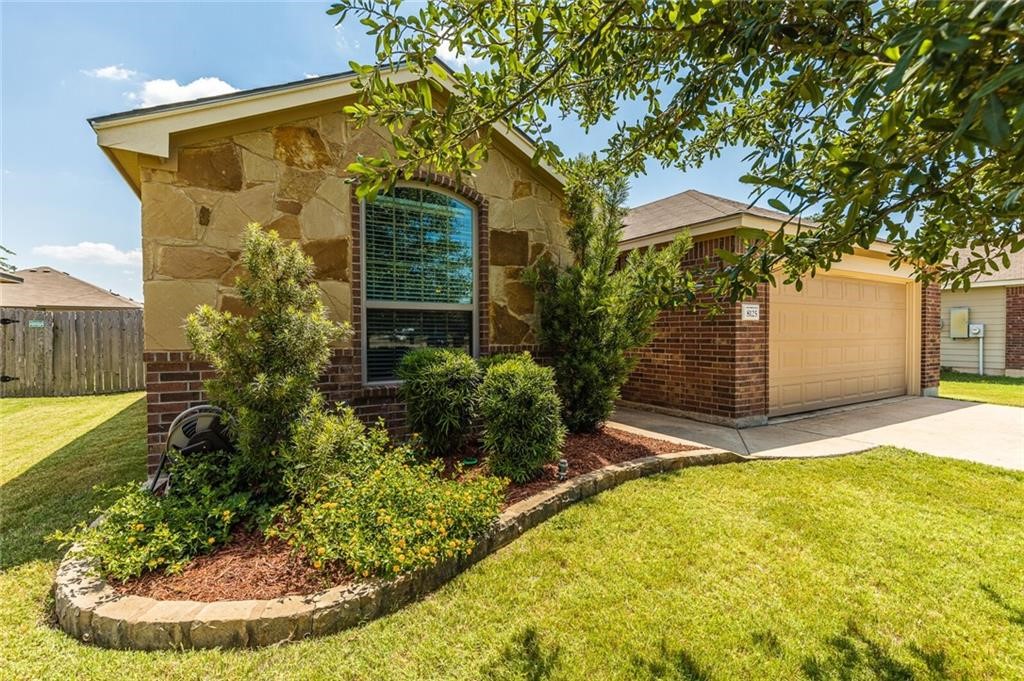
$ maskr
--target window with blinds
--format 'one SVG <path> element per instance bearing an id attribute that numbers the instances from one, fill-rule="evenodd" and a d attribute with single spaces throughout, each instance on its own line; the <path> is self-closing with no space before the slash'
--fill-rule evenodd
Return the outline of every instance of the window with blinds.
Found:
<path id="1" fill-rule="evenodd" d="M 470 206 L 446 194 L 419 187 L 397 187 L 364 206 L 364 282 L 366 317 L 365 341 L 366 381 L 373 382 L 395 380 L 397 363 L 408 350 L 419 347 L 457 347 L 472 353 L 474 294 L 474 215 Z"/>

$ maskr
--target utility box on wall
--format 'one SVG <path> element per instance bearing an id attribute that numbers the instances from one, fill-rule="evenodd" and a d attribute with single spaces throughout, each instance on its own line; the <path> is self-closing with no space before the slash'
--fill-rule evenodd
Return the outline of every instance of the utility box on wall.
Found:
<path id="1" fill-rule="evenodd" d="M 949 321 L 950 327 L 949 331 L 951 339 L 964 339 L 970 337 L 969 330 L 969 307 L 955 307 L 950 309 L 949 316 Z"/>

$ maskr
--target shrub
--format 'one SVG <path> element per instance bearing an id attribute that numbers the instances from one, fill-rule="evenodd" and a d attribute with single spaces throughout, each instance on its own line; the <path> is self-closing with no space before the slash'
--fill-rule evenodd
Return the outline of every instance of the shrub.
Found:
<path id="1" fill-rule="evenodd" d="M 105 512 L 102 521 L 93 527 L 82 524 L 68 532 L 56 532 L 50 537 L 63 543 L 78 543 L 83 553 L 97 560 L 101 573 L 123 581 L 151 570 L 162 569 L 172 573 L 180 571 L 194 556 L 210 551 L 228 540 L 233 529 L 247 514 L 249 498 L 247 494 L 233 491 L 233 472 L 227 470 L 221 454 L 217 453 L 204 460 L 174 463 L 174 493 L 161 497 L 155 496 L 135 483 L 120 488 L 121 496 Z"/>
<path id="2" fill-rule="evenodd" d="M 398 367 L 398 376 L 403 382 L 399 389 L 399 394 L 406 404 L 409 427 L 420 436 L 428 453 L 433 456 L 441 456 L 461 450 L 469 434 L 475 414 L 475 397 L 480 378 L 480 369 L 474 360 L 466 353 L 458 350 L 441 348 L 423 348 L 411 351 L 404 356 Z"/>
<path id="3" fill-rule="evenodd" d="M 364 456 L 372 444 L 366 435 L 366 428 L 349 406 L 343 405 L 328 408 L 322 395 L 318 393 L 313 395 L 309 405 L 301 411 L 292 424 L 288 443 L 284 448 L 283 485 L 292 498 L 300 498 L 310 491 L 316 489 L 326 481 L 344 472 L 351 462 Z"/>
<path id="4" fill-rule="evenodd" d="M 293 421 L 309 405 L 316 391 L 316 384 L 329 359 L 331 342 L 352 333 L 348 324 L 336 324 L 326 318 L 310 260 L 295 243 L 284 243 L 275 232 L 263 232 L 257 224 L 248 225 L 241 260 L 247 274 L 236 282 L 239 293 L 252 315 L 238 316 L 203 305 L 187 319 L 187 335 L 196 354 L 211 363 L 218 373 L 203 384 L 211 401 L 227 410 L 232 416 L 242 485 L 275 502 L 283 496 L 281 453 Z"/>
<path id="5" fill-rule="evenodd" d="M 280 520 L 271 533 L 288 542 L 318 569 L 330 561 L 342 561 L 357 574 L 364 576 L 376 575 L 385 577 L 436 564 L 441 560 L 469 555 L 475 545 L 475 538 L 488 529 L 498 515 L 507 481 L 491 477 L 481 477 L 461 482 L 440 478 L 441 461 L 424 464 L 410 463 L 411 452 L 406 447 L 382 452 L 372 446 L 365 457 L 349 462 L 348 475 L 332 478 L 300 503 L 281 509 Z"/>
<path id="6" fill-rule="evenodd" d="M 688 236 L 681 236 L 663 250 L 639 249 L 632 251 L 621 269 L 616 269 L 619 255 L 618 246 L 623 226 L 623 204 L 627 194 L 625 180 L 610 179 L 599 185 L 592 180 L 593 166 L 583 161 L 572 171 L 567 192 L 568 211 L 574 220 L 567 233 L 575 261 L 566 268 L 544 259 L 526 271 L 526 280 L 536 289 L 540 321 L 539 341 L 548 355 L 552 357 L 558 392 L 562 400 L 564 422 L 572 433 L 593 431 L 610 416 L 619 392 L 636 363 L 629 351 L 646 345 L 653 337 L 653 326 L 660 310 L 693 300 L 695 286 L 692 275 L 680 267 L 683 256 L 693 244 Z"/>
<path id="7" fill-rule="evenodd" d="M 565 437 L 565 430 L 560 416 L 561 403 L 556 391 L 553 370 L 537 365 L 528 355 L 509 358 L 489 368 L 480 387 L 480 411 L 483 421 L 482 446 L 487 453 L 490 471 L 518 482 L 524 482 L 535 477 L 545 463 L 556 460 Z"/>
<path id="8" fill-rule="evenodd" d="M 492 367 L 503 363 L 510 360 L 521 358 L 525 358 L 532 361 L 532 355 L 526 351 L 518 353 L 500 353 L 481 357 L 477 360 L 483 375 Z"/>

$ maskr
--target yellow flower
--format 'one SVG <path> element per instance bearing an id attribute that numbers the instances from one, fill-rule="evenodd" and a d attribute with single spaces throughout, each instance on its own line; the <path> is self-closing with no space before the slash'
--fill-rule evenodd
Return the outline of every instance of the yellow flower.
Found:
<path id="1" fill-rule="evenodd" d="M 333 509 L 337 507 L 339 505 L 335 502 L 327 502 L 323 504 L 323 507 L 329 509 Z"/>
<path id="2" fill-rule="evenodd" d="M 393 568 L 393 572 L 397 573 L 400 572 L 401 569 L 399 565 L 394 565 Z"/>
<path id="3" fill-rule="evenodd" d="M 317 550 L 317 554 L 322 556 L 323 555 L 325 554 L 325 548 L 321 547 L 320 546 Z"/>
<path id="4" fill-rule="evenodd" d="M 320 569 L 323 563 L 319 560 L 315 560 L 313 563 L 313 567 L 316 569 Z"/>
<path id="5" fill-rule="evenodd" d="M 140 523 L 138 523 L 134 525 L 133 529 L 138 532 L 144 530 L 145 528 L 144 524 Z"/>
<path id="6" fill-rule="evenodd" d="M 211 536 L 211 537 L 208 538 L 207 542 L 210 546 L 211 545 L 215 543 L 215 538 Z"/>

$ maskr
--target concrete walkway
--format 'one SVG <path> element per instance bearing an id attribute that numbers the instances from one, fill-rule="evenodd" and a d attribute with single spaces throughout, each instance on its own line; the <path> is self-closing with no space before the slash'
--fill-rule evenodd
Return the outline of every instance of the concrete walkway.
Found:
<path id="1" fill-rule="evenodd" d="M 882 445 L 891 445 L 939 456 L 961 459 L 1024 471 L 1024 408 L 923 397 L 902 397 L 828 410 L 809 415 L 773 419 L 765 426 L 740 429 L 704 423 L 684 418 L 625 408 L 618 409 L 613 417 L 615 423 L 755 457 L 815 457 L 856 452 Z"/>

